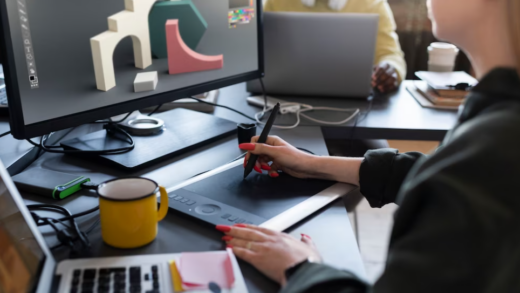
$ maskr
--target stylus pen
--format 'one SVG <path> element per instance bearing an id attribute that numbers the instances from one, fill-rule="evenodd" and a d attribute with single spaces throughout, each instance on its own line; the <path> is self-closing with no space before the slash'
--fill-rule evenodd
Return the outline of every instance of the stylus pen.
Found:
<path id="1" fill-rule="evenodd" d="M 261 134 L 257 143 L 265 143 L 267 140 L 270 131 L 273 125 L 280 107 L 280 103 L 277 103 L 273 109 L 263 130 Z M 258 155 L 251 154 L 251 155 L 245 168 L 244 173 L 244 179 L 251 173 L 255 165 L 258 158 Z"/>

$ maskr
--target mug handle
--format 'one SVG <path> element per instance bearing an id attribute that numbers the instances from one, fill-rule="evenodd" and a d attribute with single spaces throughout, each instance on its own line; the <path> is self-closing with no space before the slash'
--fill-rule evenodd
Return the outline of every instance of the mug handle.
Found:
<path id="1" fill-rule="evenodd" d="M 166 190 L 163 186 L 159 186 L 161 199 L 160 207 L 158 211 L 158 221 L 160 221 L 164 219 L 167 214 L 169 206 L 168 205 L 168 194 Z"/>

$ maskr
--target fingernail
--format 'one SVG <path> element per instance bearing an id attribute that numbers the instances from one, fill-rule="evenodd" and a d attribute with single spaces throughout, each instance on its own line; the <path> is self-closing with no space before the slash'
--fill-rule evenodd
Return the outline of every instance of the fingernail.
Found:
<path id="1" fill-rule="evenodd" d="M 255 148 L 255 144 L 251 143 L 243 143 L 239 145 L 239 148 L 242 150 L 254 150 Z"/>
<path id="2" fill-rule="evenodd" d="M 261 174 L 262 174 L 262 170 L 257 166 L 255 166 L 254 169 L 255 171 Z"/>
<path id="3" fill-rule="evenodd" d="M 226 245 L 226 248 L 233 248 L 233 246 L 231 245 Z"/>
<path id="4" fill-rule="evenodd" d="M 217 224 L 216 229 L 222 232 L 226 233 L 231 231 L 231 227 L 226 225 L 218 225 Z"/>
<path id="5" fill-rule="evenodd" d="M 244 158 L 244 165 L 243 163 L 244 169 L 246 167 L 247 163 L 247 162 Z"/>
<path id="6" fill-rule="evenodd" d="M 261 167 L 263 170 L 270 171 L 271 169 L 272 168 L 268 165 L 263 165 L 265 164 L 261 165 Z"/>
<path id="7" fill-rule="evenodd" d="M 247 228 L 247 225 L 245 224 L 235 224 L 234 226 L 243 228 Z"/>
<path id="8" fill-rule="evenodd" d="M 275 178 L 279 177 L 279 174 L 277 173 L 270 173 L 270 177 Z"/>
<path id="9" fill-rule="evenodd" d="M 222 237 L 223 242 L 224 241 L 230 241 L 234 238 L 231 236 L 226 236 L 228 235 Z"/>
<path id="10" fill-rule="evenodd" d="M 301 236 L 309 239 L 313 239 L 311 237 L 307 235 L 302 233 Z"/>

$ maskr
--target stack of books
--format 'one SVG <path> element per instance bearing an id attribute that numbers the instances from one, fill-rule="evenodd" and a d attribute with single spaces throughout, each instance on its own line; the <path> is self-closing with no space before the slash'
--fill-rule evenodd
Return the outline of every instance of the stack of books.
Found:
<path id="1" fill-rule="evenodd" d="M 416 86 L 415 90 L 434 105 L 439 106 L 456 108 L 462 104 L 470 89 L 478 83 L 478 81 L 467 73 L 461 71 L 457 72 L 429 72 L 422 71 L 416 72 L 416 76 L 423 80 L 427 84 L 427 88 Z"/>

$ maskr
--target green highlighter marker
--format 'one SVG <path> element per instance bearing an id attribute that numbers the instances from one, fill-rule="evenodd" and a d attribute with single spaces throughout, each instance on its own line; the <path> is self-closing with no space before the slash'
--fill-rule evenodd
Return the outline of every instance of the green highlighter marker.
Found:
<path id="1" fill-rule="evenodd" d="M 81 189 L 81 185 L 86 182 L 90 182 L 90 179 L 83 176 L 81 176 L 67 183 L 60 185 L 56 186 L 51 196 L 55 199 L 63 199 L 75 193 Z"/>

